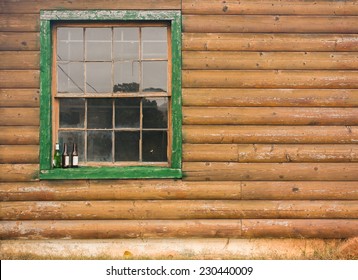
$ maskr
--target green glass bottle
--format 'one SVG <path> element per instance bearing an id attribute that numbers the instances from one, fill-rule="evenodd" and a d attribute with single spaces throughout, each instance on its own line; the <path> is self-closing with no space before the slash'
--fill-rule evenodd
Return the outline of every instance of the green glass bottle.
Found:
<path id="1" fill-rule="evenodd" d="M 53 167 L 56 168 L 61 168 L 61 154 L 59 149 L 59 145 L 57 142 L 55 146 L 55 151 L 53 159 Z"/>

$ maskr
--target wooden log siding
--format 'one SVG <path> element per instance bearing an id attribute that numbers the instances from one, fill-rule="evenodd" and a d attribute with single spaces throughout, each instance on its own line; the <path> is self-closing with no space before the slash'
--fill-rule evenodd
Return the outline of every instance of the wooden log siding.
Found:
<path id="1" fill-rule="evenodd" d="M 0 65 L 0 70 L 30 70 L 32 69 L 39 70 L 40 66 L 39 68 L 40 55 L 38 51 L 0 51 L 0 59 L 2 63 Z"/>
<path id="2" fill-rule="evenodd" d="M 0 32 L 0 51 L 39 51 L 40 49 L 40 44 L 39 33 L 37 32 Z M 18 5 L 16 6 L 22 6 L 20 5 L 16 4 Z"/>
<path id="3" fill-rule="evenodd" d="M 5 107 L 39 107 L 39 89 L 14 89 L 10 88 L 12 89 L 0 89 L 0 104 Z"/>

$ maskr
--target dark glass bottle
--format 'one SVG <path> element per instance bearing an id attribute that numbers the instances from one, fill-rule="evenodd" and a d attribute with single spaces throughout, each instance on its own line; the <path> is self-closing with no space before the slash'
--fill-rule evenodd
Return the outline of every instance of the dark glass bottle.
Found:
<path id="1" fill-rule="evenodd" d="M 71 156 L 71 167 L 73 168 L 77 168 L 78 166 L 78 160 L 79 158 L 77 148 L 77 144 L 75 143 L 74 142 L 72 151 Z"/>
<path id="2" fill-rule="evenodd" d="M 70 166 L 70 157 L 68 153 L 68 150 L 67 145 L 65 142 L 63 147 L 62 162 L 62 168 L 69 168 Z"/>
<path id="3" fill-rule="evenodd" d="M 55 148 L 55 150 L 53 158 L 53 167 L 56 168 L 61 168 L 61 155 L 59 147 L 59 145 L 60 144 L 56 143 Z"/>

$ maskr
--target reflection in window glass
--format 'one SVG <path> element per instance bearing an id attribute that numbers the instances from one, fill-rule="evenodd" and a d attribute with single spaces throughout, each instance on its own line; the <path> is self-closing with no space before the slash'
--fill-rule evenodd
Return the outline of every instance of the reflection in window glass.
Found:
<path id="1" fill-rule="evenodd" d="M 139 128 L 140 126 L 140 99 L 138 98 L 120 98 L 115 100 L 115 127 L 118 128 Z"/>
<path id="2" fill-rule="evenodd" d="M 142 29 L 142 55 L 143 59 L 167 59 L 167 29 L 164 27 L 146 27 Z"/>
<path id="3" fill-rule="evenodd" d="M 139 28 L 134 28 L 130 27 L 124 28 L 114 28 L 114 44 L 113 57 L 115 61 L 122 60 L 139 60 Z"/>
<path id="4" fill-rule="evenodd" d="M 137 62 L 119 62 L 114 64 L 114 83 L 113 92 L 139 92 L 139 63 Z"/>
<path id="5" fill-rule="evenodd" d="M 60 128 L 83 128 L 84 126 L 85 110 L 85 99 L 81 98 L 72 98 L 66 99 L 68 98 L 64 99 L 60 99 Z"/>
<path id="6" fill-rule="evenodd" d="M 148 162 L 163 162 L 167 161 L 167 132 L 165 131 L 143 131 L 142 134 L 143 149 L 142 151 L 143 161 Z"/>
<path id="7" fill-rule="evenodd" d="M 142 72 L 142 83 L 143 91 L 154 92 L 166 92 L 167 90 L 167 62 L 165 61 L 152 61 L 148 62 L 146 61 L 142 63 L 143 67 Z"/>
<path id="8" fill-rule="evenodd" d="M 86 43 L 86 61 L 111 61 L 112 57 L 111 58 L 112 38 L 112 33 L 111 28 L 86 28 L 85 33 L 86 39 L 85 37 Z"/>
<path id="9" fill-rule="evenodd" d="M 139 148 L 140 132 L 138 131 L 123 131 L 119 132 L 115 132 L 115 161 L 139 161 Z"/>
<path id="10" fill-rule="evenodd" d="M 83 61 L 83 28 L 58 28 L 57 33 L 57 61 Z"/>
<path id="11" fill-rule="evenodd" d="M 60 93 L 84 93 L 84 64 L 79 62 L 71 62 L 69 63 L 58 63 L 57 68 L 58 77 L 57 84 L 57 91 Z"/>
<path id="12" fill-rule="evenodd" d="M 112 162 L 112 132 L 110 131 L 88 131 L 87 134 L 87 159 L 88 161 L 107 162 Z"/>
<path id="13" fill-rule="evenodd" d="M 168 103 L 168 99 L 166 98 L 144 98 L 143 101 L 143 128 L 167 128 L 167 119 Z"/>
<path id="14" fill-rule="evenodd" d="M 87 127 L 90 129 L 108 129 L 113 127 L 112 122 L 112 99 L 100 99 L 94 98 L 96 99 L 88 99 L 87 104 Z"/>
<path id="15" fill-rule="evenodd" d="M 58 139 L 60 146 L 60 150 L 62 151 L 64 142 L 65 143 L 67 143 L 68 147 L 68 152 L 71 153 L 72 151 L 73 144 L 76 143 L 77 145 L 79 157 L 79 161 L 81 162 L 85 161 L 85 150 L 84 152 L 85 143 L 84 138 L 85 140 L 84 134 L 86 134 L 82 131 L 59 131 Z"/>
<path id="16" fill-rule="evenodd" d="M 86 63 L 86 69 L 87 73 L 86 78 L 86 86 L 87 92 L 92 93 L 107 93 L 112 92 L 112 78 L 111 80 L 112 74 L 111 76 L 112 70 L 112 64 L 109 62 L 92 62 L 90 63 Z"/>

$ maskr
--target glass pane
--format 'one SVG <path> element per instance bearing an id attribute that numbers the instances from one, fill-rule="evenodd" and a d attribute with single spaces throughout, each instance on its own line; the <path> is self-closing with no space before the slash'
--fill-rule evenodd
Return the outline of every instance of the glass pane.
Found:
<path id="1" fill-rule="evenodd" d="M 167 160 L 167 132 L 165 131 L 143 131 L 142 134 L 142 153 L 143 161 L 148 162 L 166 162 Z"/>
<path id="2" fill-rule="evenodd" d="M 114 60 L 118 61 L 119 60 L 139 60 L 139 28 L 114 28 Z"/>
<path id="3" fill-rule="evenodd" d="M 142 72 L 143 77 L 142 79 L 143 83 L 142 85 L 143 91 L 160 92 L 166 92 L 167 90 L 167 62 L 165 61 L 158 61 L 154 62 L 143 62 L 143 68 Z"/>
<path id="4" fill-rule="evenodd" d="M 112 162 L 112 132 L 110 131 L 88 131 L 87 136 L 87 161 L 108 162 Z"/>
<path id="5" fill-rule="evenodd" d="M 143 128 L 167 128 L 168 102 L 168 98 L 144 98 L 143 101 Z"/>
<path id="6" fill-rule="evenodd" d="M 79 98 L 74 98 L 70 99 L 60 99 L 59 103 L 60 105 L 60 128 L 83 128 L 84 126 L 85 110 L 85 99 Z"/>
<path id="7" fill-rule="evenodd" d="M 79 161 L 81 162 L 85 161 L 84 147 L 85 147 L 84 135 L 84 131 L 59 131 L 58 140 L 60 145 L 60 149 L 62 153 L 63 145 L 65 143 L 67 143 L 68 147 L 68 152 L 72 154 L 73 143 L 76 143 L 77 145 L 79 157 Z"/>
<path id="8" fill-rule="evenodd" d="M 140 126 L 140 98 L 120 98 L 115 100 L 115 127 L 118 128 L 139 128 Z"/>
<path id="9" fill-rule="evenodd" d="M 57 61 L 83 61 L 83 28 L 57 28 Z"/>
<path id="10" fill-rule="evenodd" d="M 91 129 L 96 129 L 111 128 L 113 127 L 112 122 L 113 117 L 112 116 L 112 99 L 100 99 L 94 98 L 96 99 L 88 99 L 87 108 L 87 127 Z"/>
<path id="11" fill-rule="evenodd" d="M 103 62 L 95 62 L 91 63 L 86 63 L 86 69 L 87 73 L 86 78 L 86 91 L 90 93 L 111 93 L 112 91 L 112 65 L 111 63 Z"/>
<path id="12" fill-rule="evenodd" d="M 120 132 L 116 132 L 115 135 L 115 161 L 139 161 L 139 145 L 140 135 L 139 131 L 131 132 L 126 131 L 122 131 Z"/>
<path id="13" fill-rule="evenodd" d="M 57 85 L 57 89 L 58 93 L 83 93 L 84 91 L 83 86 L 84 88 L 84 63 L 73 62 L 71 63 L 58 63 L 57 68 L 57 79 L 58 77 Z"/>
<path id="14" fill-rule="evenodd" d="M 85 36 L 86 44 L 86 61 L 111 61 L 112 41 L 112 33 L 111 28 L 86 28 L 85 32 L 86 32 Z"/>
<path id="15" fill-rule="evenodd" d="M 143 59 L 167 59 L 167 27 L 146 27 L 142 29 L 142 55 Z"/>
<path id="16" fill-rule="evenodd" d="M 114 63 L 114 83 L 113 92 L 139 92 L 139 63 L 137 62 L 122 62 L 118 63 Z"/>

